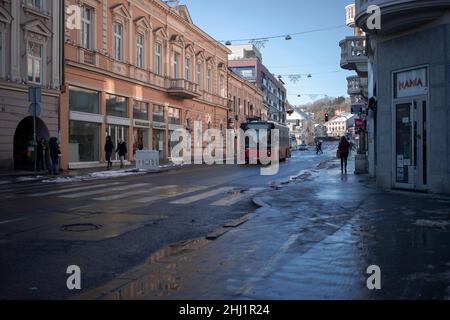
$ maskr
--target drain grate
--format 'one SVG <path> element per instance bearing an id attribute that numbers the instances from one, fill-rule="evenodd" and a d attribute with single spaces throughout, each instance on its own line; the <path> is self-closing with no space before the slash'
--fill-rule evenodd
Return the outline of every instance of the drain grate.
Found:
<path id="1" fill-rule="evenodd" d="M 62 226 L 61 230 L 63 231 L 74 232 L 83 232 L 99 230 L 102 226 L 97 224 L 87 223 L 83 223 L 85 224 L 76 224 L 66 225 Z"/>

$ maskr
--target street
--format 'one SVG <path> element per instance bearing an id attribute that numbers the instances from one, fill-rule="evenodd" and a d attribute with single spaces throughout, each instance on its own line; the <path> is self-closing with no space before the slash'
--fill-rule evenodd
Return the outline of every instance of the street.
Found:
<path id="1" fill-rule="evenodd" d="M 316 156 L 314 151 L 295 152 L 292 158 L 281 164 L 279 173 L 275 176 L 260 176 L 260 166 L 192 166 L 158 174 L 149 174 L 92 181 L 60 183 L 28 182 L 0 185 L 2 212 L 0 224 L 0 248 L 2 253 L 0 259 L 0 299 L 22 298 L 69 298 L 74 294 L 66 288 L 66 269 L 70 264 L 81 267 L 83 292 L 101 285 L 113 279 L 118 275 L 143 262 L 154 252 L 170 244 L 206 236 L 228 222 L 241 217 L 255 210 L 252 198 L 261 192 L 276 186 L 330 158 L 335 146 L 329 146 L 325 155 Z"/>

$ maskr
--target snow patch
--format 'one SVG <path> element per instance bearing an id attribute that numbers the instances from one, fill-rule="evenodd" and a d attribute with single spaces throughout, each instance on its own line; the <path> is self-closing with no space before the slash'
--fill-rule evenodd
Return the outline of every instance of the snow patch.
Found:
<path id="1" fill-rule="evenodd" d="M 414 225 L 423 227 L 438 228 L 444 229 L 449 226 L 450 226 L 450 222 L 445 221 L 441 221 L 423 220 L 416 220 L 414 224 Z"/>

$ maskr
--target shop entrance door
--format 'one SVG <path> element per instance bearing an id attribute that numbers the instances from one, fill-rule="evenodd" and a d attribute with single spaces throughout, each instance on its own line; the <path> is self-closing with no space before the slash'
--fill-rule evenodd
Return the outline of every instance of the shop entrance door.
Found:
<path id="1" fill-rule="evenodd" d="M 394 160 L 395 168 L 394 172 L 395 176 L 395 187 L 421 191 L 427 190 L 428 170 L 428 160 L 427 153 L 428 149 L 427 120 L 427 100 L 424 98 L 413 99 L 413 100 L 398 102 L 395 106 L 395 155 Z"/>

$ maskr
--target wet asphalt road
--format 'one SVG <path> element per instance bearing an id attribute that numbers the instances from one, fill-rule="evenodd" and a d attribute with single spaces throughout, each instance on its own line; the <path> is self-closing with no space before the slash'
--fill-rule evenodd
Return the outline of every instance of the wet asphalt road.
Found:
<path id="1" fill-rule="evenodd" d="M 0 204 L 2 208 L 0 218 L 0 299 L 49 299 L 71 298 L 75 294 L 66 288 L 66 270 L 69 265 L 78 265 L 82 272 L 82 292 L 101 286 L 131 268 L 144 262 L 151 254 L 167 245 L 185 240 L 203 237 L 228 222 L 256 209 L 251 200 L 253 196 L 266 189 L 299 174 L 303 170 L 315 168 L 320 162 L 331 158 L 335 146 L 330 146 L 325 155 L 316 156 L 313 152 L 296 152 L 290 160 L 281 164 L 279 173 L 274 176 L 261 176 L 259 166 L 193 166 L 158 174 L 151 174 L 91 181 L 57 184 L 37 182 L 27 182 L 16 184 L 0 184 Z"/>

